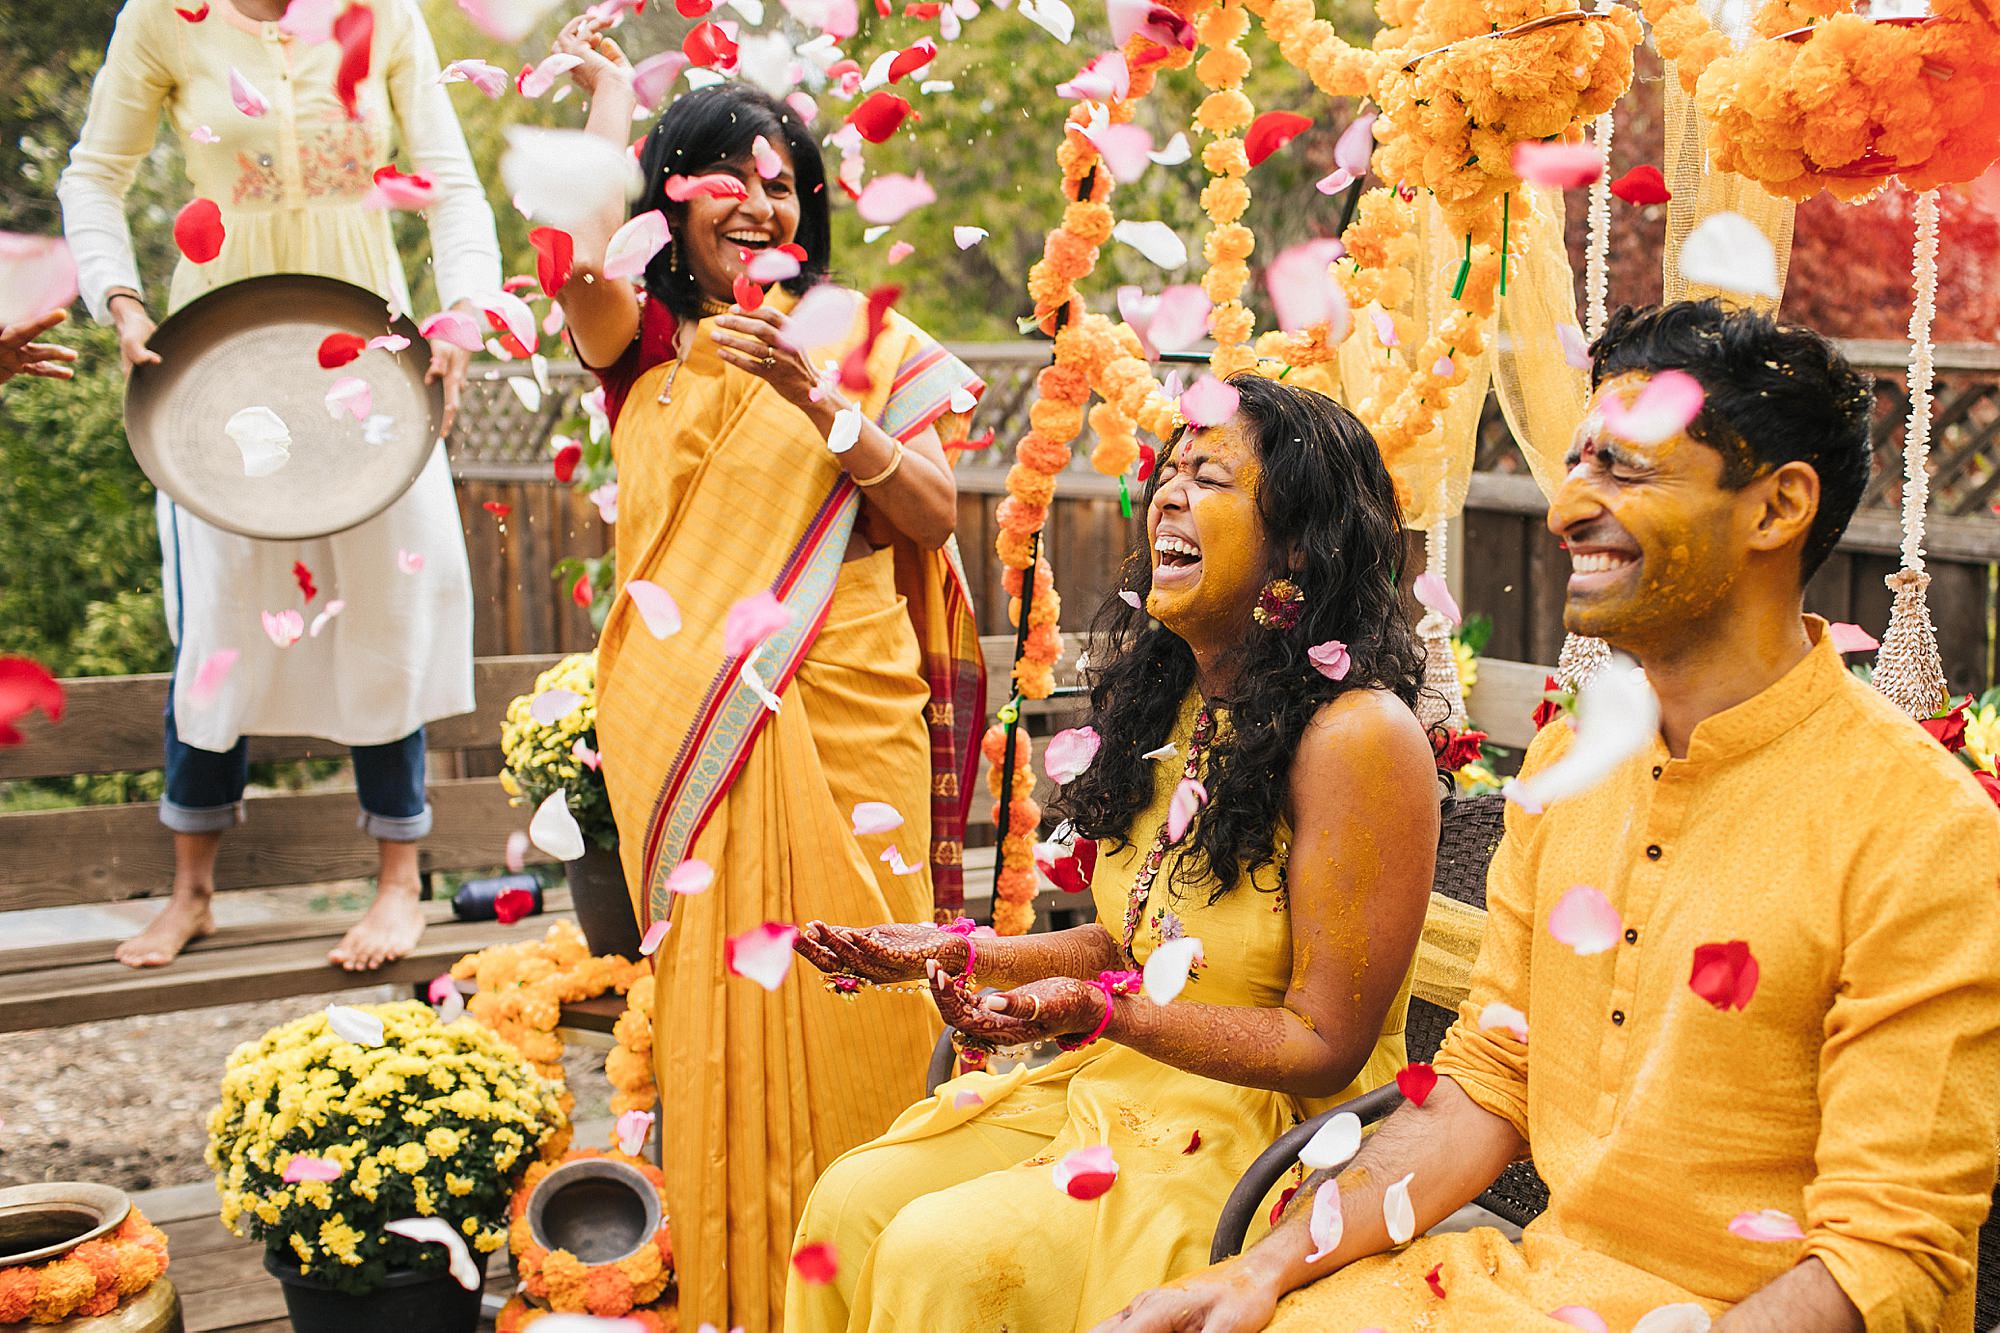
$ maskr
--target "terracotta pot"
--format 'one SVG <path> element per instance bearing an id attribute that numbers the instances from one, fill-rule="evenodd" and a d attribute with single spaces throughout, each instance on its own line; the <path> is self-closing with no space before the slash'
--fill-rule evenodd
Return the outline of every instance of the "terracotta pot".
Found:
<path id="1" fill-rule="evenodd" d="M 619 954 L 631 959 L 638 959 L 640 938 L 618 851 L 605 851 L 591 844 L 582 857 L 565 863 L 572 905 L 591 952 L 595 955 Z"/>

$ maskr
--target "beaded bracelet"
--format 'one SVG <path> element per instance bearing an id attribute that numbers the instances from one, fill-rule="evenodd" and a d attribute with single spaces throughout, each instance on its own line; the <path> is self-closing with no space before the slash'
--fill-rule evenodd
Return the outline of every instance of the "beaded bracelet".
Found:
<path id="1" fill-rule="evenodd" d="M 1138 990 L 1142 982 L 1142 972 L 1131 970 L 1105 970 L 1092 983 L 1104 996 L 1104 1012 L 1102 1018 L 1088 1036 L 1078 1039 L 1058 1037 L 1057 1042 L 1060 1049 L 1067 1052 L 1081 1049 L 1097 1041 L 1107 1029 L 1113 1016 L 1113 999 L 1117 996 L 1130 994 Z"/>

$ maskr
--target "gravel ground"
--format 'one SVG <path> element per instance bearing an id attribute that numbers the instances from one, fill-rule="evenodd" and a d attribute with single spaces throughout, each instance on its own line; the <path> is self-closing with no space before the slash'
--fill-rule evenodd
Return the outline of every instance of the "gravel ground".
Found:
<path id="1" fill-rule="evenodd" d="M 211 1177 L 203 1161 L 205 1126 L 226 1057 L 238 1044 L 257 1038 L 269 1028 L 332 1002 L 369 1003 L 407 997 L 407 987 L 383 987 L 211 1008 L 0 1035 L 0 1186 L 55 1180 L 83 1180 L 139 1190 L 196 1183 Z M 576 1099 L 575 1121 L 607 1117 L 610 1091 L 602 1072 L 602 1052 L 571 1046 L 564 1063 Z"/>

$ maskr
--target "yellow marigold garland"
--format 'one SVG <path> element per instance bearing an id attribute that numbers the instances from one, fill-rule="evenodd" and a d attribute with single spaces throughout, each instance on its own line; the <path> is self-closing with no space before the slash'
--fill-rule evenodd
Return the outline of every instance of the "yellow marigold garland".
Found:
<path id="1" fill-rule="evenodd" d="M 1006 733 L 1005 724 L 997 723 L 988 729 L 982 741 L 982 752 L 988 762 L 988 787 L 996 802 L 1008 802 L 1009 832 L 997 853 L 1001 867 L 997 877 L 993 924 L 996 933 L 1003 935 L 1025 934 L 1033 924 L 1033 900 L 1036 888 L 1033 852 L 1042 810 L 1032 796 L 1031 740 L 1024 728 L 1017 733 L 1011 793 L 1003 794 L 1002 783 Z"/>
<path id="2" fill-rule="evenodd" d="M 522 1294 L 554 1311 L 615 1318 L 659 1300 L 674 1282 L 673 1253 L 661 1170 L 642 1159 L 614 1150 L 577 1149 L 564 1154 L 560 1162 L 540 1161 L 530 1167 L 510 1202 L 509 1242 Z M 550 1250 L 536 1242 L 526 1215 L 534 1189 L 561 1163 L 598 1158 L 620 1162 L 641 1172 L 659 1194 L 662 1221 L 648 1244 L 615 1263 L 589 1265 L 568 1250 Z"/>
<path id="3" fill-rule="evenodd" d="M 93 1318 L 111 1314 L 123 1301 L 146 1290 L 164 1273 L 169 1263 L 166 1236 L 133 1206 L 119 1225 L 107 1235 L 86 1242 L 47 1262 L 0 1268 L 0 1326 L 23 1323 L 52 1324 L 74 1317 Z"/>
<path id="4" fill-rule="evenodd" d="M 654 977 L 649 970 L 633 982 L 627 994 L 627 1006 L 614 1025 L 614 1048 L 606 1054 L 605 1073 L 614 1090 L 610 1105 L 613 1115 L 650 1110 L 659 1099 L 654 1073 L 653 1058 L 654 1037 L 653 1033 Z"/>
<path id="5" fill-rule="evenodd" d="M 1241 85 L 1251 65 L 1239 42 L 1248 30 L 1249 15 L 1241 0 L 1223 0 L 1197 18 L 1197 34 L 1207 49 L 1195 62 L 1196 76 L 1210 92 L 1198 106 L 1194 121 L 1211 136 L 1201 158 L 1211 178 L 1201 194 L 1201 204 L 1212 225 L 1202 247 L 1209 266 L 1201 285 L 1212 304 L 1211 331 L 1215 344 L 1209 360 L 1212 373 L 1221 379 L 1253 368 L 1257 357 L 1248 344 L 1255 320 L 1241 299 L 1249 277 L 1248 259 L 1254 248 L 1254 234 L 1240 222 L 1250 200 L 1247 179 L 1250 165 L 1243 135 L 1254 119 L 1254 107 Z"/>

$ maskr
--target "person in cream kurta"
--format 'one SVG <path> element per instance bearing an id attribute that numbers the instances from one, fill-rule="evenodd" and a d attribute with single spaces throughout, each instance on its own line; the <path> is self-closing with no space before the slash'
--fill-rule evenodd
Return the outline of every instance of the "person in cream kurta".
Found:
<path id="1" fill-rule="evenodd" d="M 279 272 L 329 275 L 380 293 L 389 313 L 413 311 L 388 212 L 367 202 L 374 172 L 388 164 L 429 177 L 439 193 L 428 213 L 439 301 L 463 307 L 501 283 L 495 227 L 440 74 L 435 48 L 413 0 L 375 0 L 369 67 L 350 115 L 335 93 L 341 45 L 286 31 L 285 0 L 211 0 L 191 22 L 168 0 L 129 0 L 120 14 L 83 131 L 59 186 L 65 227 L 91 314 L 118 327 L 127 366 L 158 358 L 144 346 L 154 326 L 134 257 L 122 200 L 165 115 L 184 155 L 192 193 L 219 206 L 225 237 L 214 260 L 178 263 L 162 311 L 171 311 L 223 284 Z M 305 542 L 260 541 L 226 533 L 158 496 L 167 614 L 177 651 L 162 819 L 176 834 L 176 877 L 171 905 L 118 955 L 130 965 L 161 965 L 212 925 L 208 907 L 220 834 L 241 819 L 246 735 L 317 735 L 353 747 L 364 829 L 380 841 L 382 862 L 375 906 L 330 955 L 348 969 L 371 968 L 410 949 L 421 932 L 415 844 L 431 826 L 423 788 L 423 724 L 472 709 L 470 573 L 443 443 L 414 484 L 392 507 L 355 529 Z M 298 608 L 309 622 L 334 598 L 346 606 L 320 633 L 280 649 L 263 629 L 262 612 Z M 447 431 L 468 356 L 440 345 L 430 374 L 445 381 Z M 204 664 L 237 654 L 226 674 L 194 688 Z M 317 586 L 308 600 L 293 567 L 301 563 Z"/>

